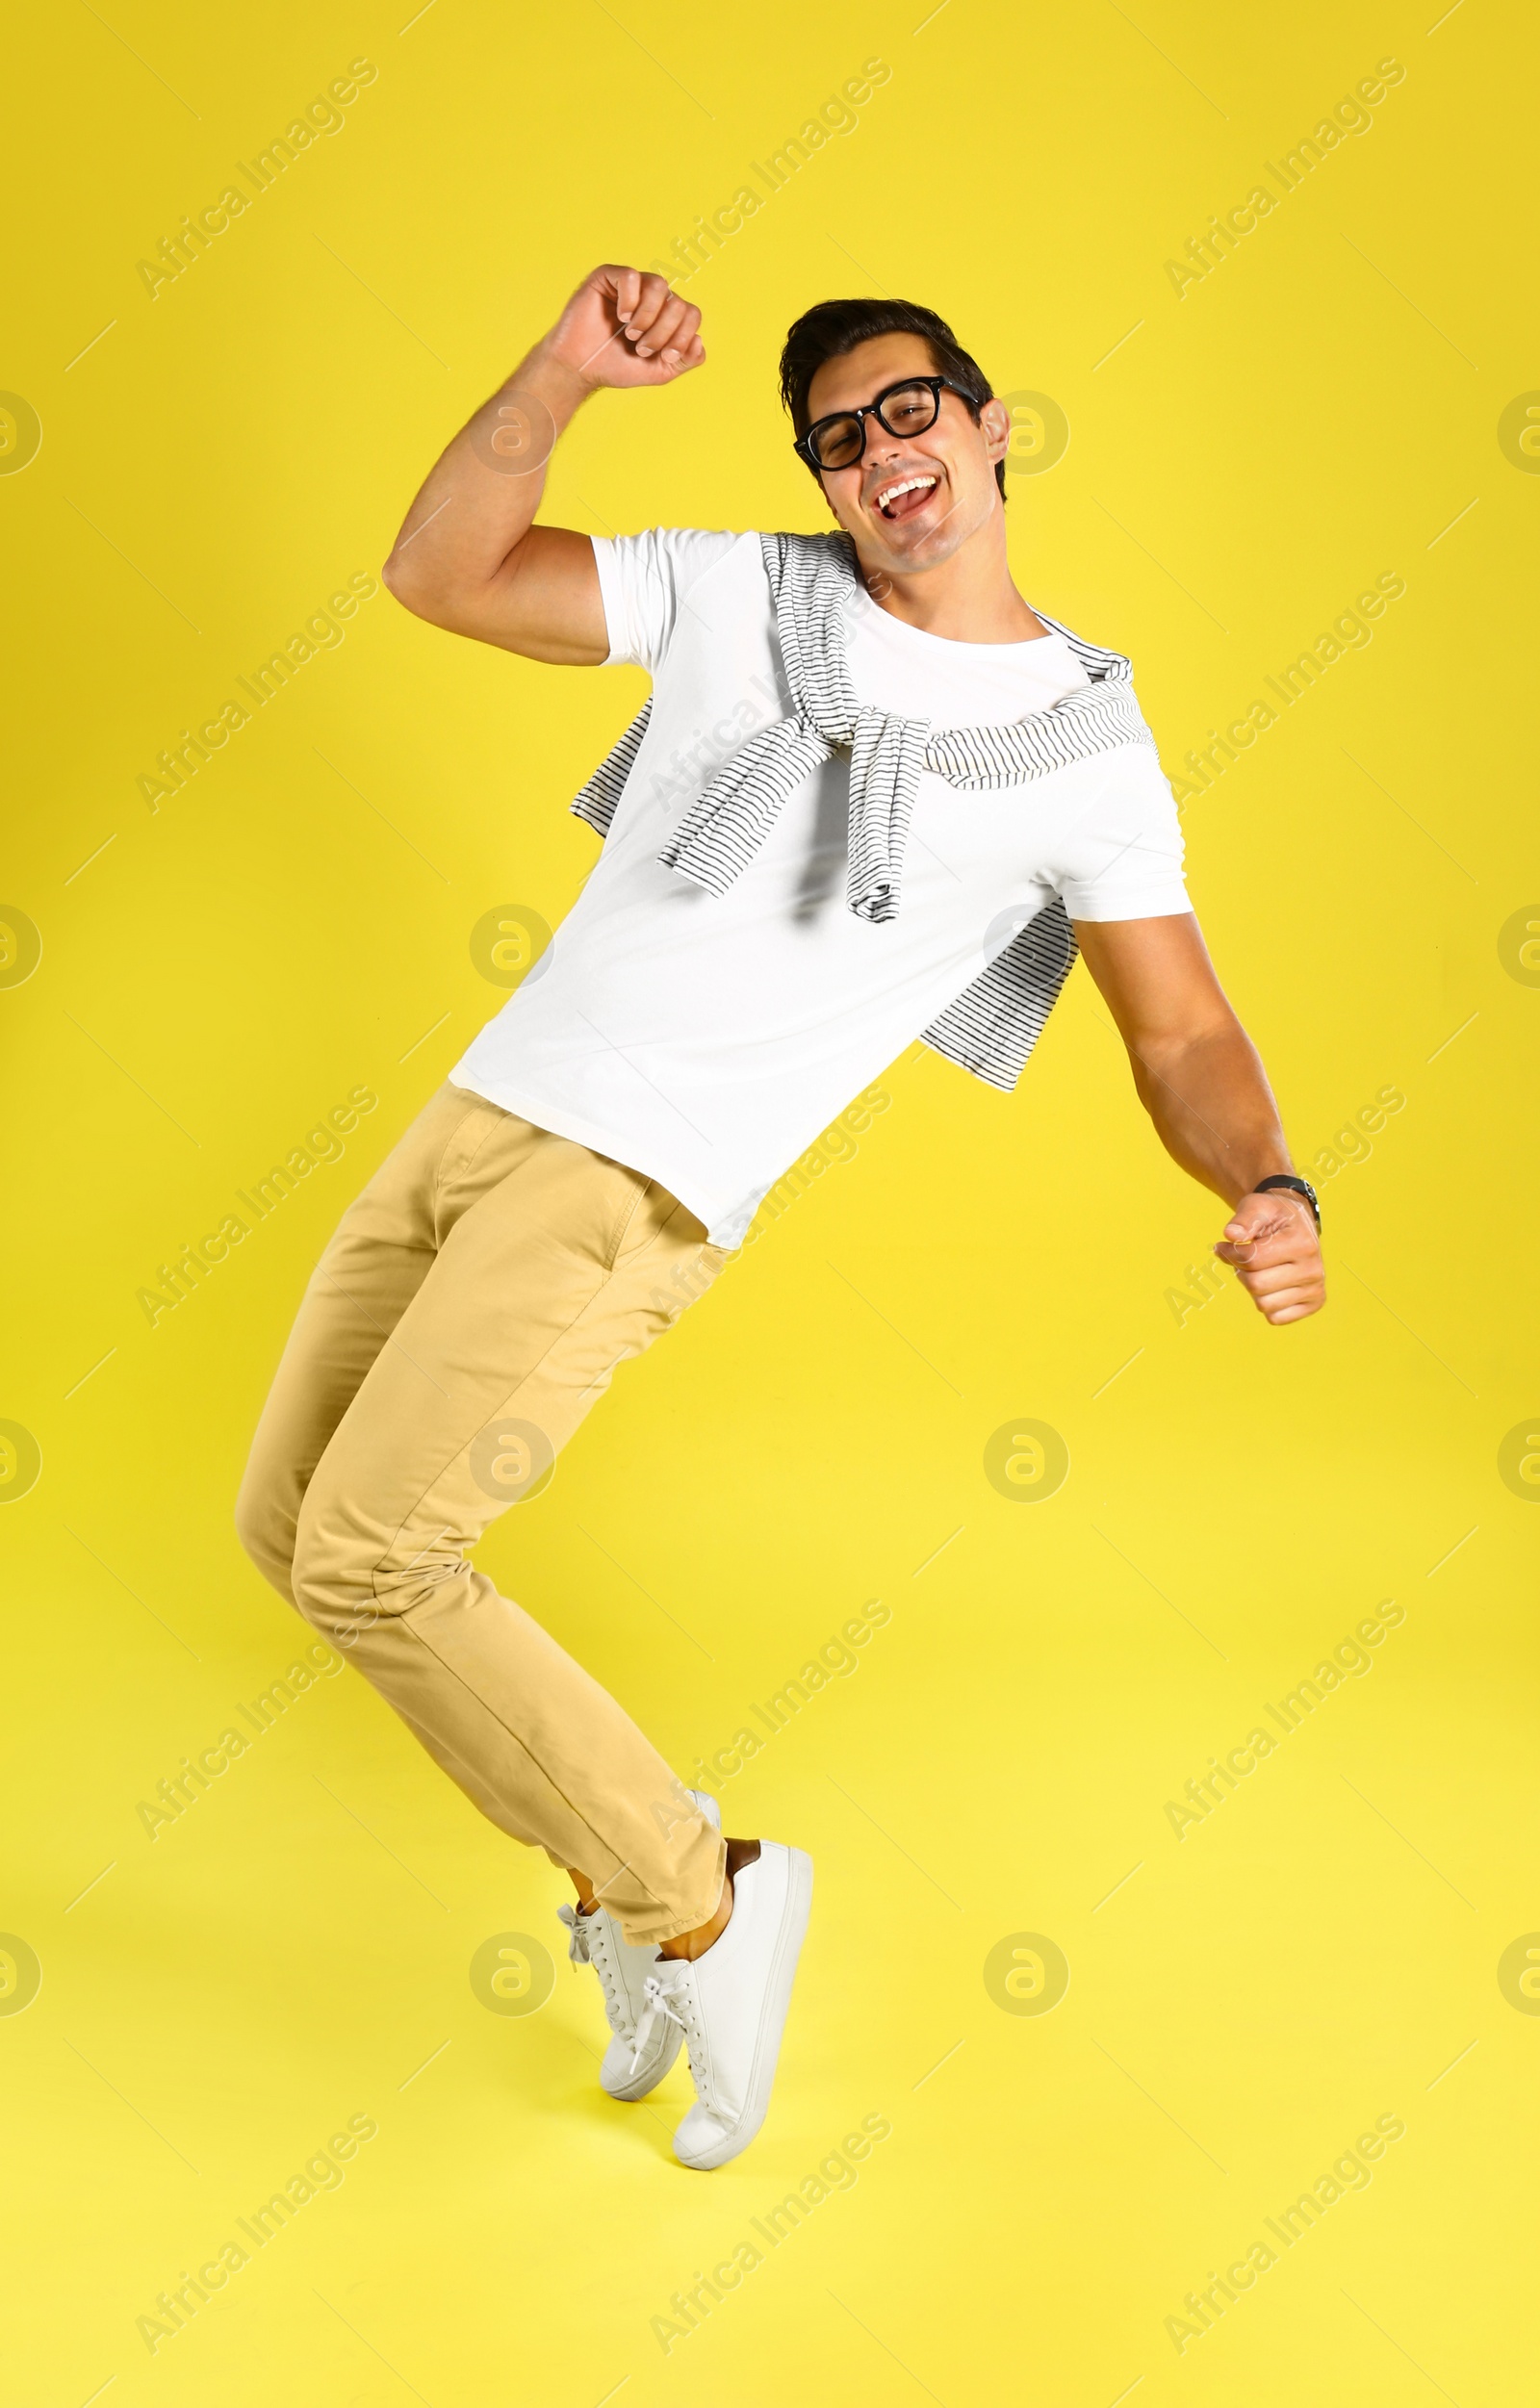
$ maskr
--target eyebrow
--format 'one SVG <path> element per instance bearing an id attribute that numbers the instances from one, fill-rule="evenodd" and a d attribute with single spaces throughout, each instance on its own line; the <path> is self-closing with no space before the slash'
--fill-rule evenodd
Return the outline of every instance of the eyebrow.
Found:
<path id="1" fill-rule="evenodd" d="M 822 411 L 815 417 L 809 419 L 808 431 L 831 418 L 856 414 L 860 409 L 869 409 L 888 394 L 911 382 L 928 382 L 940 372 L 933 370 L 902 372 L 880 387 L 867 402 L 841 404 L 833 409 Z"/>

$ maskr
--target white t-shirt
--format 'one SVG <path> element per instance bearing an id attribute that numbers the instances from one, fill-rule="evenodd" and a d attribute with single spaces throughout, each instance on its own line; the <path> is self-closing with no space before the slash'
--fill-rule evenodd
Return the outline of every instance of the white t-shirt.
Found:
<path id="1" fill-rule="evenodd" d="M 457 1084 L 657 1180 L 703 1220 L 714 1244 L 737 1246 L 765 1192 L 854 1096 L 956 999 L 1024 923 L 1059 895 L 1072 919 L 1114 920 L 1187 912 L 1181 834 L 1170 788 L 1148 743 L 1118 747 L 1014 787 L 967 792 L 923 772 L 905 853 L 898 916 L 881 924 L 857 917 L 846 905 L 848 759 L 837 756 L 797 787 L 755 856 L 722 896 L 659 864 L 655 858 L 710 776 L 753 731 L 791 713 L 757 535 L 658 529 L 593 543 L 613 662 L 641 664 L 654 678 L 653 715 L 595 867 L 546 954 L 449 1075 Z M 1045 708 L 1088 679 L 1062 636 L 993 646 L 946 640 L 911 628 L 856 591 L 846 657 L 860 701 L 947 728 L 1004 722 Z"/>

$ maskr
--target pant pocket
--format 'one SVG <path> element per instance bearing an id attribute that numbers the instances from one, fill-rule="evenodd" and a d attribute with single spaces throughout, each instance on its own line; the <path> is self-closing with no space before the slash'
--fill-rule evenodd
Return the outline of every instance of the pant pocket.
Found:
<path id="1" fill-rule="evenodd" d="M 436 1186 L 441 1193 L 469 1172 L 487 1140 L 501 1124 L 510 1123 L 513 1119 L 502 1108 L 473 1091 L 449 1088 L 464 1107 L 454 1121 L 437 1166 Z"/>
<path id="2" fill-rule="evenodd" d="M 629 1173 L 630 1191 L 625 1196 L 604 1253 L 604 1268 L 607 1273 L 613 1271 L 625 1253 L 632 1251 L 637 1244 L 645 1242 L 653 1225 L 653 1216 L 646 1208 L 654 1197 L 662 1193 L 654 1182 L 637 1173 Z"/>

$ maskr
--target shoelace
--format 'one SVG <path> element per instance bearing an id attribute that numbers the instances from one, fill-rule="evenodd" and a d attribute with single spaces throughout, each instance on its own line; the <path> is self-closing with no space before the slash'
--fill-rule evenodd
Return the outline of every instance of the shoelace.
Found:
<path id="1" fill-rule="evenodd" d="M 594 1946 L 597 1934 L 595 1917 L 581 1915 L 576 1908 L 564 1904 L 557 1908 L 558 1918 L 569 1927 L 569 1959 L 575 1964 L 590 1964 L 600 1976 L 611 2027 L 618 2029 L 625 2018 L 624 1995 L 607 1950 Z"/>
<path id="2" fill-rule="evenodd" d="M 639 2071 L 645 2054 L 659 2023 L 667 2018 L 687 2033 L 686 2016 L 679 2011 L 675 2001 L 680 1991 L 654 1975 L 648 1975 L 643 1986 L 644 2006 L 638 2019 L 633 2046 L 632 2073 Z M 676 1985 L 680 1980 L 676 1975 Z"/>
<path id="3" fill-rule="evenodd" d="M 558 1918 L 569 1927 L 569 1960 L 575 1963 L 592 1963 L 589 1928 L 592 1918 L 582 1916 L 573 1908 L 564 1904 L 557 1908 Z"/>

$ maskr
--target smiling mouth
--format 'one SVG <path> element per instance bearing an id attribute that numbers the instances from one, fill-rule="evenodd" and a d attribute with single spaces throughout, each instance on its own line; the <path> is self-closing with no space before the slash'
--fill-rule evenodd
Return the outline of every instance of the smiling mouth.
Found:
<path id="1" fill-rule="evenodd" d="M 924 474 L 894 480 L 879 488 L 873 498 L 875 507 L 888 522 L 898 522 L 915 514 L 928 501 L 939 481 L 936 474 Z"/>

